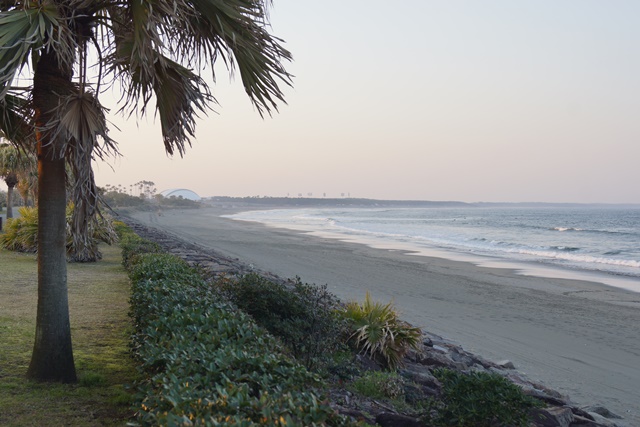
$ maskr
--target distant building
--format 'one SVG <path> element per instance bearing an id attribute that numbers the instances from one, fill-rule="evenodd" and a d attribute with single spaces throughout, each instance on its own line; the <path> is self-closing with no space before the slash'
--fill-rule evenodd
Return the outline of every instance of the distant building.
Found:
<path id="1" fill-rule="evenodd" d="M 193 191 L 188 189 L 169 189 L 163 191 L 160 193 L 163 197 L 168 198 L 174 197 L 179 198 L 181 197 L 185 199 L 196 201 L 200 201 L 201 197 Z"/>

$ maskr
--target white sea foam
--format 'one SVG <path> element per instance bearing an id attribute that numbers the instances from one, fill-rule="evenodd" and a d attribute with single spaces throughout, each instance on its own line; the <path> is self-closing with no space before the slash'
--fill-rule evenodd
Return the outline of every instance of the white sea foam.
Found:
<path id="1" fill-rule="evenodd" d="M 273 226 L 289 228 L 356 241 L 373 246 L 422 252 L 430 249 L 445 250 L 452 254 L 482 256 L 507 260 L 533 262 L 542 265 L 546 264 L 571 270 L 596 271 L 640 279 L 640 210 L 618 211 L 611 210 L 521 209 L 413 209 L 301 209 L 246 212 L 230 216 L 237 219 L 258 221 Z"/>

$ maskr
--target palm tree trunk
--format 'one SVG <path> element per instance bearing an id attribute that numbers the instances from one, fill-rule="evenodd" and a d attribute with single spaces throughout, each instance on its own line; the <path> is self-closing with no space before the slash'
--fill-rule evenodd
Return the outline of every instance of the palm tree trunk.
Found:
<path id="1" fill-rule="evenodd" d="M 13 199 L 14 187 L 10 185 L 7 186 L 6 213 L 6 219 L 13 218 Z"/>
<path id="2" fill-rule="evenodd" d="M 53 113 L 58 105 L 59 97 L 71 90 L 71 71 L 61 67 L 54 52 L 43 52 L 35 70 L 33 99 L 37 129 L 38 167 L 38 299 L 35 342 L 31 361 L 27 374 L 29 378 L 39 381 L 74 382 L 77 380 L 73 356 L 69 315 L 67 283 L 65 210 L 66 206 L 66 182 L 65 160 L 59 146 L 59 141 L 54 140 L 51 133 L 40 131 L 50 120 Z"/>
<path id="3" fill-rule="evenodd" d="M 66 232 L 65 211 L 66 207 L 65 166 L 64 159 L 49 160 L 46 155 L 39 155 L 39 183 L 40 187 L 38 209 L 38 303 L 36 323 L 36 337 L 31 361 L 28 372 L 28 378 L 42 381 L 76 382 L 76 375 L 72 347 L 68 303 L 66 251 Z M 44 151 L 39 142 L 39 151 Z"/>

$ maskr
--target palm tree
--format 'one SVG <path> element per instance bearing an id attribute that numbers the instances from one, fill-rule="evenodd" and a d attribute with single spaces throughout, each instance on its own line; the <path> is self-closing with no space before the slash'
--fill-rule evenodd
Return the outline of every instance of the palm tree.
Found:
<path id="1" fill-rule="evenodd" d="M 160 122 L 165 150 L 171 155 L 177 152 L 182 156 L 194 133 L 198 112 L 206 114 L 215 100 L 200 72 L 208 68 L 214 74 L 214 63 L 221 59 L 230 72 L 238 70 L 246 93 L 261 115 L 278 109 L 276 103 L 285 101 L 279 84 L 290 84 L 291 78 L 282 65 L 292 58 L 280 40 L 269 34 L 266 9 L 270 0 L 0 0 L 0 128 L 13 142 L 30 141 L 26 136 L 35 135 L 35 142 L 26 148 L 38 152 L 38 305 L 34 349 L 27 376 L 40 381 L 74 382 L 76 378 L 70 335 L 65 254 L 65 163 L 70 164 L 75 180 L 71 191 L 75 206 L 73 225 L 75 239 L 85 236 L 87 219 L 97 213 L 98 197 L 91 167 L 91 159 L 118 152 L 116 144 L 109 136 L 105 109 L 97 99 L 107 86 L 122 91 L 120 112 L 130 115 L 137 112 L 144 116 L 152 102 Z"/>
<path id="2" fill-rule="evenodd" d="M 0 144 L 0 176 L 5 182 L 8 188 L 7 195 L 7 207 L 6 218 L 13 218 L 13 209 L 14 189 L 22 182 L 22 178 L 33 168 L 29 156 L 24 153 L 20 153 L 16 148 L 8 144 Z"/>

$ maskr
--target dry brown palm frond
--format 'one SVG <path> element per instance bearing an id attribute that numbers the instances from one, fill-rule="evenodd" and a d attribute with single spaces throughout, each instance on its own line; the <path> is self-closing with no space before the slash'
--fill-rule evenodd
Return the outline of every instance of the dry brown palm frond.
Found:
<path id="1" fill-rule="evenodd" d="M 49 123 L 47 131 L 51 132 L 53 140 L 63 141 L 63 147 L 73 175 L 73 184 L 71 190 L 71 196 L 75 203 L 71 228 L 75 247 L 88 246 L 90 237 L 88 231 L 89 224 L 93 217 L 99 215 L 98 194 L 91 163 L 94 157 L 103 159 L 109 154 L 118 154 L 115 141 L 108 136 L 108 129 L 106 117 L 106 111 L 91 92 L 87 91 L 81 94 L 75 94 L 62 98 L 61 102 L 55 115 L 56 119 L 54 123 Z"/>

